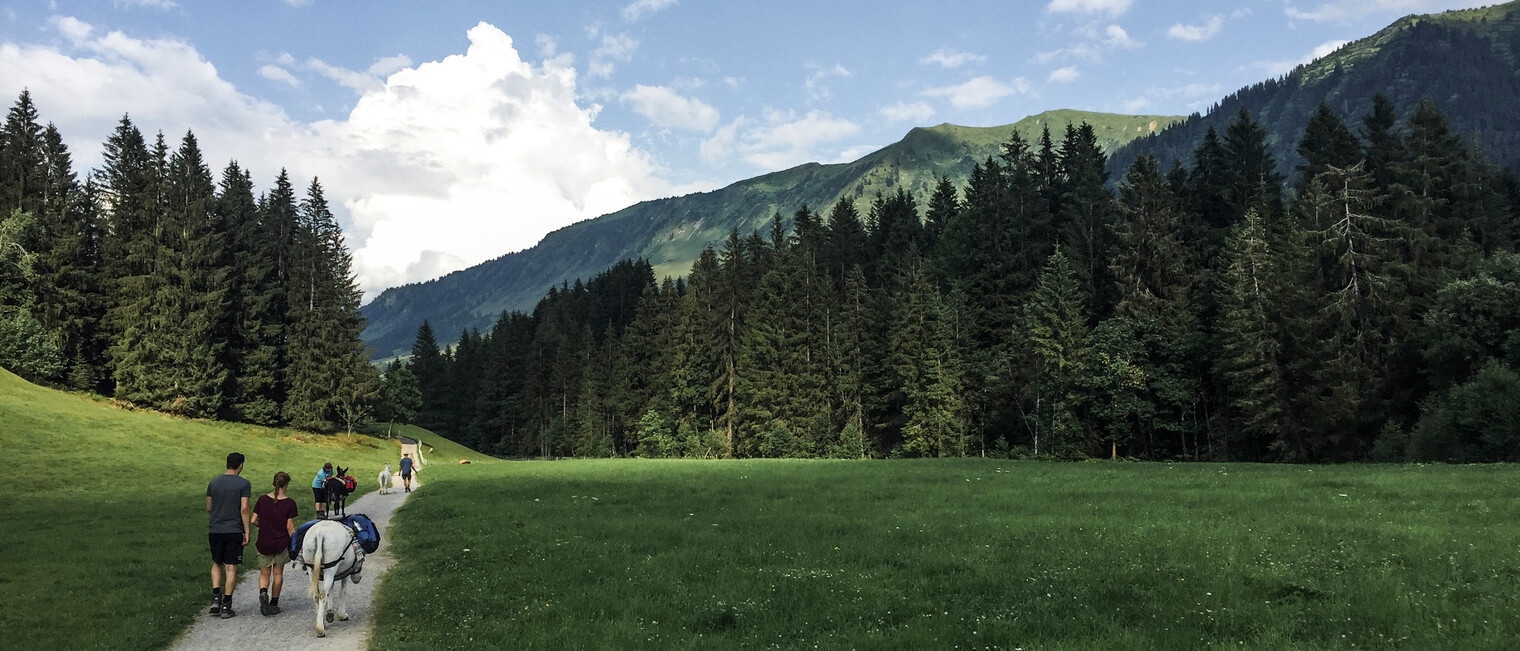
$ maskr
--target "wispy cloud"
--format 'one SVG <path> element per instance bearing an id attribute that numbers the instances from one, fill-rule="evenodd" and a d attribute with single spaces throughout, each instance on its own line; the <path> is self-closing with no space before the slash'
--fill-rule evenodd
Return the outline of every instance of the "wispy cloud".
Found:
<path id="1" fill-rule="evenodd" d="M 410 57 L 403 54 L 399 54 L 394 56 L 381 58 L 374 62 L 367 70 L 368 74 L 378 78 L 383 78 L 401 70 L 406 69 L 411 67 L 413 63 Z"/>
<path id="2" fill-rule="evenodd" d="M 1195 42 L 1208 40 L 1218 33 L 1223 27 L 1223 16 L 1212 16 L 1202 24 L 1194 25 L 1175 24 L 1170 27 L 1167 33 L 1169 39 Z"/>
<path id="3" fill-rule="evenodd" d="M 684 97 L 668 88 L 657 86 L 636 85 L 634 89 L 623 93 L 620 97 L 621 102 L 632 105 L 634 110 L 659 126 L 710 132 L 716 127 L 719 120 L 719 112 L 712 106 L 696 99 Z"/>
<path id="4" fill-rule="evenodd" d="M 1118 49 L 1137 49 L 1144 46 L 1143 42 L 1134 40 L 1120 25 L 1111 24 L 1099 30 L 1097 25 L 1088 25 L 1076 30 L 1077 35 L 1085 39 L 1076 42 L 1065 48 L 1037 53 L 1034 57 L 1035 61 L 1043 64 L 1058 61 L 1080 60 L 1092 63 L 1102 63 L 1104 53 Z"/>
<path id="5" fill-rule="evenodd" d="M 1320 4 L 1312 9 L 1301 9 L 1291 1 L 1285 4 L 1285 14 L 1292 19 L 1316 22 L 1339 22 L 1355 20 L 1369 15 L 1381 13 L 1420 13 L 1450 9 L 1472 8 L 1495 4 L 1497 0 L 1459 0 L 1455 2 L 1438 0 L 1336 0 Z"/>
<path id="6" fill-rule="evenodd" d="M 879 111 L 888 122 L 897 123 L 903 122 L 924 123 L 934 115 L 935 111 L 930 105 L 924 102 L 915 102 L 911 103 L 899 102 L 893 105 L 881 107 Z"/>
<path id="7" fill-rule="evenodd" d="M 716 131 L 714 136 L 701 144 L 701 156 L 710 163 L 719 163 L 737 155 L 746 162 L 761 169 L 774 170 L 787 168 L 807 162 L 822 160 L 833 161 L 839 158 L 840 152 L 829 153 L 822 150 L 824 145 L 857 135 L 861 132 L 861 127 L 852 121 L 835 117 L 824 111 L 812 111 L 800 116 L 790 112 L 769 111 L 764 121 L 758 122 L 742 117 Z"/>
<path id="8" fill-rule="evenodd" d="M 148 8 L 165 10 L 178 7 L 177 3 L 171 0 L 113 0 L 113 5 L 118 8 Z"/>
<path id="9" fill-rule="evenodd" d="M 1244 68 L 1248 70 L 1271 76 L 1276 76 L 1288 73 L 1298 66 L 1310 63 L 1327 55 L 1350 42 L 1346 40 L 1333 40 L 1321 44 L 1299 59 L 1290 61 L 1285 60 L 1273 61 L 1258 61 Z"/>
<path id="10" fill-rule="evenodd" d="M 635 21 L 646 15 L 652 14 L 672 6 L 678 4 L 678 0 L 638 0 L 626 6 L 621 10 L 621 14 L 625 20 L 631 21 Z"/>
<path id="11" fill-rule="evenodd" d="M 286 84 L 292 87 L 300 86 L 301 82 L 288 71 L 283 68 L 272 64 L 262 66 L 258 69 L 258 73 L 263 77 L 269 80 Z"/>
<path id="12" fill-rule="evenodd" d="M 593 77 L 610 77 L 615 70 L 616 63 L 629 61 L 639 45 L 639 41 L 625 34 L 604 34 L 601 38 L 601 44 L 591 53 L 588 74 Z"/>
<path id="13" fill-rule="evenodd" d="M 985 56 L 972 53 L 963 52 L 942 48 L 921 59 L 919 63 L 938 65 L 944 68 L 956 68 L 971 63 L 979 63 L 986 60 Z"/>
<path id="14" fill-rule="evenodd" d="M 1132 39 L 1123 28 L 1118 25 L 1111 24 L 1106 27 L 1104 33 L 1104 44 L 1112 48 L 1136 49 L 1142 47 L 1143 43 Z"/>
<path id="15" fill-rule="evenodd" d="M 329 64 L 317 58 L 309 58 L 305 64 L 307 68 L 361 94 L 378 89 L 382 85 L 380 80 L 369 74 Z"/>
<path id="16" fill-rule="evenodd" d="M 804 87 L 808 90 L 811 98 L 815 101 L 827 100 L 831 94 L 825 82 L 831 78 L 846 78 L 853 76 L 851 72 L 840 64 L 836 63 L 832 65 L 822 65 L 810 64 L 806 67 L 812 70 L 804 83 Z"/>
<path id="17" fill-rule="evenodd" d="M 1047 81 L 1055 83 L 1068 83 L 1076 80 L 1081 75 L 1075 66 L 1069 66 L 1053 70 L 1049 75 Z"/>
<path id="18" fill-rule="evenodd" d="M 1047 6 L 1046 11 L 1052 13 L 1070 13 L 1090 15 L 1101 14 L 1116 17 L 1126 12 L 1132 4 L 1132 0 L 1052 0 Z"/>
<path id="19" fill-rule="evenodd" d="M 1027 92 L 1029 88 L 1028 82 L 1023 78 L 1016 78 L 1010 83 L 1005 83 L 990 76 L 980 76 L 957 85 L 927 89 L 921 93 L 923 96 L 947 99 L 954 108 L 982 108 L 996 103 L 1005 97 L 1018 93 Z"/>

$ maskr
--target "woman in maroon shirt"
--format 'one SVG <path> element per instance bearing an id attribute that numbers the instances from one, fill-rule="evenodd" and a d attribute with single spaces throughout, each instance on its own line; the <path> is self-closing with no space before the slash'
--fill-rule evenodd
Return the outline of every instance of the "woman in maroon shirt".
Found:
<path id="1" fill-rule="evenodd" d="M 260 528 L 256 544 L 259 558 L 259 593 L 261 614 L 267 616 L 281 613 L 278 602 L 283 582 L 283 566 L 290 560 L 288 551 L 291 539 L 296 527 L 293 520 L 299 515 L 295 500 L 286 497 L 285 492 L 290 480 L 288 473 L 281 471 L 275 474 L 273 480 L 273 491 L 259 497 L 253 511 L 252 524 Z"/>

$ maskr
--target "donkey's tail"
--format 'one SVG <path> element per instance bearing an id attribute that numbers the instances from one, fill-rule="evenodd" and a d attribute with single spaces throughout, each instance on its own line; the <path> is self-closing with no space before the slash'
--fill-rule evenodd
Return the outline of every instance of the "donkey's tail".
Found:
<path id="1" fill-rule="evenodd" d="M 313 601 L 322 600 L 320 579 L 323 569 L 324 560 L 323 555 L 324 540 L 313 536 L 306 538 L 306 543 L 314 548 L 313 557 L 306 560 L 311 564 L 311 583 L 308 595 Z"/>

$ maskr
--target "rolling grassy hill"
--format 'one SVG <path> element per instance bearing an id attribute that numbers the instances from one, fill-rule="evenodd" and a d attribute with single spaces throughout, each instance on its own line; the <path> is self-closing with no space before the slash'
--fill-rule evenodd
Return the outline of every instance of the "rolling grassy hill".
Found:
<path id="1" fill-rule="evenodd" d="M 1375 93 L 1385 94 L 1405 116 L 1423 97 L 1448 116 L 1455 131 L 1475 143 L 1493 162 L 1520 171 L 1520 84 L 1520 1 L 1482 8 L 1408 16 L 1367 37 L 1348 44 L 1322 58 L 1300 66 L 1284 76 L 1241 89 L 1224 98 L 1208 114 L 1196 114 L 1158 134 L 1136 140 L 1113 153 L 1110 170 L 1121 174 L 1141 151 L 1156 155 L 1166 170 L 1175 161 L 1191 166 L 1194 151 L 1211 125 L 1222 134 L 1242 106 L 1267 128 L 1280 171 L 1290 179 L 1301 160 L 1295 149 L 1312 112 L 1324 101 L 1357 131 Z"/>
<path id="2" fill-rule="evenodd" d="M 209 598 L 204 494 L 207 481 L 224 470 L 226 454 L 237 450 L 247 456 L 244 473 L 256 495 L 268 491 L 274 471 L 284 470 L 292 476 L 290 491 L 305 519 L 311 515 L 310 479 L 325 461 L 352 468 L 361 493 L 375 489 L 375 477 L 383 463 L 395 463 L 400 454 L 397 443 L 370 436 L 325 436 L 235 424 L 187 420 L 150 412 L 125 410 L 99 400 L 38 387 L 0 368 L 0 480 L 5 504 L 0 509 L 0 646 L 17 649 L 161 648 L 180 633 Z M 480 457 L 430 433 L 406 430 L 436 448 L 439 457 Z M 239 597 L 245 610 L 253 595 Z M 441 476 L 453 470 L 441 463 Z"/>
<path id="3" fill-rule="evenodd" d="M 550 286 L 578 278 L 587 279 L 622 259 L 644 258 L 654 265 L 657 277 L 685 275 L 703 248 L 724 238 L 734 227 L 745 233 L 762 226 L 777 212 L 788 215 L 805 205 L 822 212 L 843 198 L 853 200 L 864 217 L 875 195 L 906 188 L 923 204 L 941 175 L 962 186 L 974 164 L 996 155 L 1015 129 L 1027 140 L 1036 140 L 1047 126 L 1058 144 L 1067 124 L 1088 122 L 1107 151 L 1135 138 L 1158 131 L 1178 119 L 1170 116 L 1135 116 L 1060 110 L 1033 115 L 1009 126 L 976 128 L 950 125 L 913 129 L 900 141 L 850 163 L 825 165 L 812 163 L 734 183 L 719 190 L 645 202 L 611 214 L 571 225 L 550 234 L 534 247 L 426 282 L 388 289 L 362 309 L 369 323 L 363 335 L 379 359 L 408 353 L 419 325 L 427 318 L 441 340 L 450 341 L 467 328 L 487 328 L 503 310 L 530 310 Z"/>

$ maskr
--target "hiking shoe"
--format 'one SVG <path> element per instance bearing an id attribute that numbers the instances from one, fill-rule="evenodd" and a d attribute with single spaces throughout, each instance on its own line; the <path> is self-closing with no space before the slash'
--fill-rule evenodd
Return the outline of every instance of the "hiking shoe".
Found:
<path id="1" fill-rule="evenodd" d="M 260 613 L 264 616 L 269 616 L 273 614 L 269 603 L 269 597 L 267 593 L 262 593 L 259 595 L 260 607 Z"/>
<path id="2" fill-rule="evenodd" d="M 215 599 L 209 610 L 209 614 L 216 615 L 221 613 L 221 605 L 219 599 Z"/>
<path id="3" fill-rule="evenodd" d="M 275 604 L 271 604 L 269 607 L 270 613 L 268 613 L 272 615 L 281 614 L 282 610 L 279 605 Z"/>
<path id="4" fill-rule="evenodd" d="M 229 619 L 236 616 L 236 614 L 232 607 L 230 603 L 224 606 L 221 610 L 220 617 L 222 619 Z"/>

